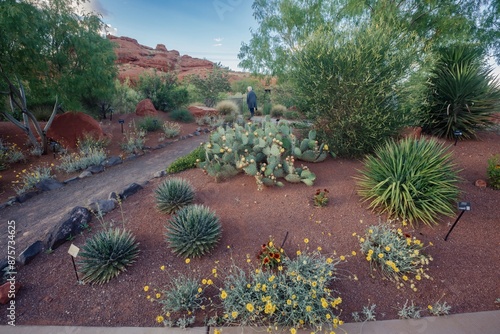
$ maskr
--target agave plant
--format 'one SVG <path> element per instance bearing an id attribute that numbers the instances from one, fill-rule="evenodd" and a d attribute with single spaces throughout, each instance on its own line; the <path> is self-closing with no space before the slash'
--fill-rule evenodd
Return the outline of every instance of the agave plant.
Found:
<path id="1" fill-rule="evenodd" d="M 194 199 L 194 191 L 191 184 L 184 179 L 180 178 L 172 178 L 166 180 L 156 188 L 155 192 L 157 207 L 160 211 L 167 213 L 173 213 L 185 206 L 191 203 Z"/>
<path id="2" fill-rule="evenodd" d="M 428 225 L 437 224 L 438 215 L 454 216 L 454 203 L 458 199 L 459 190 L 457 184 L 459 178 L 453 164 L 450 159 L 450 154 L 445 152 L 445 148 L 434 139 L 426 140 L 417 140 L 413 138 L 408 138 L 398 142 L 390 141 L 376 150 L 375 155 L 367 157 L 364 162 L 364 170 L 360 172 L 361 176 L 357 177 L 358 193 L 365 202 L 369 202 L 369 207 L 376 211 L 387 214 L 389 219 L 398 218 L 407 221 L 411 224 L 420 221 Z"/>
<path id="3" fill-rule="evenodd" d="M 100 284 L 106 283 L 111 279 L 117 276 L 135 261 L 139 253 L 138 244 L 130 231 L 120 228 L 109 228 L 94 235 L 92 238 L 88 239 L 79 254 L 80 259 L 78 263 L 80 271 L 84 275 L 82 279 L 85 283 Z"/>
<path id="4" fill-rule="evenodd" d="M 176 215 L 171 218 L 166 228 L 166 239 L 173 252 L 179 256 L 186 257 L 199 257 L 211 251 L 217 244 L 221 237 L 222 229 L 218 218 L 215 213 L 205 206 L 196 204 L 192 204 L 182 208 L 178 211 Z"/>
<path id="5" fill-rule="evenodd" d="M 424 125 L 425 131 L 437 136 L 453 139 L 456 131 L 461 132 L 461 138 L 467 139 L 474 138 L 477 130 L 492 124 L 492 115 L 500 110 L 500 82 L 492 76 L 493 68 L 480 64 L 483 57 L 482 51 L 478 48 L 460 45 L 442 49 L 439 53 L 440 58 L 435 67 L 429 85 L 430 97 L 430 110 Z"/>

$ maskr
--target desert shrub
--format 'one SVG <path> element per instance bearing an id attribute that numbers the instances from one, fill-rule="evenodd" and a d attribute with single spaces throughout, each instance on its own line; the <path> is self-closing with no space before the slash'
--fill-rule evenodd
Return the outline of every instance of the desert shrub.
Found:
<path id="1" fill-rule="evenodd" d="M 220 101 L 215 107 L 216 110 L 222 115 L 228 115 L 237 113 L 239 109 L 237 105 L 233 101 L 227 100 L 223 100 L 225 101 Z"/>
<path id="2" fill-rule="evenodd" d="M 370 270 L 375 269 L 379 269 L 382 275 L 393 281 L 398 283 L 398 288 L 405 286 L 406 283 L 410 284 L 410 288 L 416 291 L 415 283 L 423 278 L 430 278 L 426 271 L 426 267 L 433 258 L 422 253 L 425 248 L 424 244 L 420 240 L 403 233 L 400 228 L 396 229 L 387 224 L 378 224 L 368 228 L 363 236 L 358 236 L 361 251 L 365 256 L 366 260 L 370 263 Z"/>
<path id="3" fill-rule="evenodd" d="M 438 49 L 439 60 L 433 69 L 429 82 L 428 95 L 430 108 L 424 120 L 424 130 L 436 136 L 453 139 L 455 130 L 462 131 L 462 139 L 474 138 L 477 130 L 493 124 L 493 115 L 500 111 L 500 106 L 497 101 L 500 100 L 500 82 L 493 79 L 493 68 L 484 66 L 482 59 L 484 59 L 481 48 L 469 45 L 454 45 Z"/>
<path id="4" fill-rule="evenodd" d="M 205 299 L 200 291 L 202 287 L 199 279 L 192 278 L 181 274 L 181 275 L 172 278 L 168 286 L 162 292 L 162 297 L 157 301 L 163 305 L 163 313 L 174 312 L 180 312 L 184 311 L 189 312 L 193 312 L 201 308 Z"/>
<path id="5" fill-rule="evenodd" d="M 85 154 L 92 150 L 99 149 L 104 149 L 109 143 L 109 139 L 104 137 L 98 137 L 94 135 L 90 134 L 86 134 L 83 136 L 84 137 L 77 140 L 77 146 L 79 151 Z"/>
<path id="6" fill-rule="evenodd" d="M 178 158 L 167 167 L 166 171 L 169 173 L 176 173 L 192 168 L 196 168 L 197 164 L 205 161 L 205 150 L 203 146 L 200 146 L 189 153 L 185 156 Z"/>
<path id="7" fill-rule="evenodd" d="M 448 315 L 450 310 L 451 310 L 451 306 L 444 302 L 437 301 L 437 302 L 432 305 L 428 305 L 428 310 L 431 315 L 436 316 Z"/>
<path id="8" fill-rule="evenodd" d="M 180 178 L 171 178 L 166 180 L 156 188 L 155 193 L 157 208 L 161 211 L 167 213 L 173 213 L 185 206 L 193 202 L 195 193 L 193 187 L 187 180 Z"/>
<path id="9" fill-rule="evenodd" d="M 409 304 L 407 299 L 402 307 L 398 312 L 398 315 L 400 319 L 417 319 L 421 318 L 421 308 L 415 305 L 413 301 L 412 300 Z"/>
<path id="10" fill-rule="evenodd" d="M 257 259 L 258 259 L 263 269 L 276 269 L 281 263 L 281 254 L 284 250 L 280 248 L 278 249 L 274 242 L 274 241 L 271 237 L 270 240 L 264 244 L 263 243 L 260 250 L 257 255 Z"/>
<path id="11" fill-rule="evenodd" d="M 409 80 L 419 71 L 424 71 L 423 59 L 418 59 L 417 47 L 420 43 L 416 38 L 415 34 L 407 33 L 384 22 L 375 21 L 371 23 L 360 25 L 348 34 L 344 32 L 319 29 L 295 55 L 290 80 L 294 87 L 297 97 L 297 106 L 310 119 L 314 120 L 320 138 L 331 147 L 334 147 L 339 156 L 358 157 L 371 152 L 382 142 L 395 135 L 400 128 L 414 123 L 418 119 L 423 97 L 424 80 Z"/>
<path id="12" fill-rule="evenodd" d="M 162 125 L 161 120 L 156 117 L 149 116 L 145 116 L 138 121 L 137 126 L 140 129 L 147 132 L 153 132 L 158 130 L 162 128 Z"/>
<path id="13" fill-rule="evenodd" d="M 371 305 L 367 305 L 363 306 L 362 311 L 358 312 L 359 311 L 352 312 L 352 316 L 354 321 L 357 322 L 376 321 L 376 313 L 375 308 L 376 310 L 376 304 L 369 304 Z"/>
<path id="14" fill-rule="evenodd" d="M 488 161 L 487 173 L 489 182 L 489 185 L 491 188 L 499 190 L 500 188 L 500 153 L 489 158 Z"/>
<path id="15" fill-rule="evenodd" d="M 126 130 L 124 134 L 124 141 L 121 145 L 122 150 L 129 154 L 135 154 L 144 149 L 145 143 L 145 139 L 146 133 L 144 130 L 136 129 L 135 122 L 131 124 L 130 129 Z"/>
<path id="16" fill-rule="evenodd" d="M 194 117 L 189 110 L 183 109 L 179 109 L 172 111 L 170 114 L 170 116 L 173 120 L 185 123 L 189 123 L 194 121 Z"/>
<path id="17" fill-rule="evenodd" d="M 82 280 L 87 283 L 98 284 L 106 283 L 113 278 L 117 276 L 133 263 L 134 263 L 139 253 L 138 244 L 130 231 L 120 228 L 109 228 L 96 234 L 85 242 L 79 253 L 79 271 L 84 274 Z"/>
<path id="18" fill-rule="evenodd" d="M 14 189 L 18 195 L 20 195 L 30 190 L 34 189 L 39 182 L 53 178 L 52 171 L 51 167 L 38 166 L 30 169 L 23 169 L 20 173 L 16 175 L 16 181 L 13 181 Z"/>
<path id="19" fill-rule="evenodd" d="M 8 168 L 8 161 L 9 163 L 8 154 L 5 152 L 7 151 L 0 150 L 0 171 L 4 170 Z"/>
<path id="20" fill-rule="evenodd" d="M 438 215 L 454 216 L 454 204 L 458 198 L 459 190 L 457 185 L 459 178 L 450 157 L 450 153 L 446 153 L 444 146 L 433 139 L 428 139 L 417 140 L 413 138 L 407 138 L 398 142 L 392 140 L 377 149 L 374 155 L 368 156 L 364 161 L 364 167 L 360 177 L 357 177 L 358 193 L 365 202 L 369 201 L 369 207 L 381 213 L 386 213 L 391 218 L 398 218 L 411 224 L 421 221 L 427 225 L 437 224 Z"/>
<path id="21" fill-rule="evenodd" d="M 300 119 L 300 113 L 297 111 L 291 110 L 289 110 L 285 112 L 283 116 L 285 119 L 292 120 Z"/>
<path id="22" fill-rule="evenodd" d="M 3 170 L 7 169 L 10 163 L 15 163 L 20 161 L 24 161 L 27 159 L 26 158 L 20 149 L 18 149 L 16 144 L 10 145 L 8 145 L 1 140 L 3 139 L 0 139 L 0 171 Z"/>
<path id="23" fill-rule="evenodd" d="M 170 219 L 166 229 L 166 239 L 171 249 L 176 255 L 184 257 L 199 257 L 209 252 L 214 249 L 221 237 L 222 232 L 222 228 L 219 222 L 219 218 L 209 208 L 202 205 L 192 204 L 182 208 Z"/>
<path id="24" fill-rule="evenodd" d="M 219 295 L 224 309 L 223 318 L 227 325 L 260 326 L 282 326 L 291 328 L 292 333 L 300 328 L 309 328 L 314 331 L 324 331 L 328 329 L 333 329 L 342 324 L 337 315 L 338 306 L 343 300 L 339 297 L 335 297 L 331 287 L 333 281 L 337 278 L 336 274 L 337 270 L 336 266 L 338 262 L 330 258 L 326 258 L 317 252 L 309 253 L 303 252 L 294 259 L 283 256 L 283 266 L 274 271 L 264 271 L 258 269 L 247 274 L 240 268 L 234 266 L 224 281 L 224 286 Z"/>
<path id="25" fill-rule="evenodd" d="M 67 154 L 60 156 L 60 164 L 56 168 L 62 170 L 68 173 L 70 173 L 85 169 L 91 166 L 98 166 L 102 164 L 106 159 L 106 153 L 103 149 L 95 148 L 87 148 L 86 152 L 80 151 L 76 153 Z"/>
<path id="26" fill-rule="evenodd" d="M 130 113 L 135 111 L 136 107 L 140 101 L 141 97 L 139 93 L 130 86 L 130 81 L 128 77 L 123 84 L 119 80 L 115 80 L 115 92 L 112 98 L 111 103 L 116 113 Z"/>
<path id="27" fill-rule="evenodd" d="M 283 105 L 278 104 L 271 107 L 270 113 L 271 117 L 275 117 L 278 118 L 283 117 L 287 110 L 287 108 Z"/>
<path id="28" fill-rule="evenodd" d="M 165 121 L 162 126 L 162 129 L 164 133 L 167 138 L 172 138 L 178 135 L 181 131 L 181 127 L 178 123 L 174 122 Z"/>
<path id="29" fill-rule="evenodd" d="M 193 75 L 188 78 L 189 83 L 193 85 L 197 91 L 197 92 L 202 98 L 205 105 L 209 107 L 213 107 L 223 96 L 224 92 L 228 92 L 230 90 L 229 77 L 227 69 L 222 68 L 218 65 L 214 65 L 213 69 L 203 76 L 197 75 Z"/>

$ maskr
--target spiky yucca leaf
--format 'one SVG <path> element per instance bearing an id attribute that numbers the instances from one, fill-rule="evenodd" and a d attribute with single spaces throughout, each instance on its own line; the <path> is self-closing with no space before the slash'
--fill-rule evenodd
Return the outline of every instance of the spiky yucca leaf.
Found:
<path id="1" fill-rule="evenodd" d="M 399 218 L 407 221 L 411 224 L 420 221 L 428 225 L 437 224 L 438 215 L 454 216 L 453 204 L 458 198 L 459 190 L 457 184 L 459 179 L 453 164 L 450 160 L 450 154 L 445 152 L 445 148 L 435 140 L 417 140 L 413 138 L 408 138 L 399 142 L 390 141 L 376 150 L 375 155 L 367 157 L 364 162 L 365 168 L 357 178 L 358 192 L 365 202 L 370 202 L 369 207 L 381 213 L 387 213 L 388 218 Z"/>
<path id="2" fill-rule="evenodd" d="M 179 256 L 186 257 L 199 257 L 211 251 L 217 244 L 221 236 L 222 228 L 219 222 L 219 218 L 209 208 L 202 205 L 193 204 L 182 208 L 169 220 L 169 224 L 166 227 L 166 239 L 173 252 Z"/>
<path id="3" fill-rule="evenodd" d="M 100 284 L 106 283 L 111 279 L 117 276 L 135 261 L 139 254 L 138 243 L 136 243 L 135 238 L 130 231 L 120 228 L 110 228 L 96 234 L 86 241 L 79 254 L 80 259 L 78 263 L 80 271 L 84 275 L 82 279 L 85 283 Z"/>
<path id="4" fill-rule="evenodd" d="M 194 191 L 190 183 L 184 179 L 180 178 L 172 178 L 166 180 L 156 188 L 155 193 L 157 208 L 161 211 L 167 213 L 173 213 L 183 207 L 191 203 L 194 199 Z"/>

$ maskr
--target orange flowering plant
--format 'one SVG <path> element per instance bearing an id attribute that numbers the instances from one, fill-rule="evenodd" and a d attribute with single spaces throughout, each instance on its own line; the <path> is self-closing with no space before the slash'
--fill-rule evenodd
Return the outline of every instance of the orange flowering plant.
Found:
<path id="1" fill-rule="evenodd" d="M 280 265 L 281 261 L 281 254 L 284 250 L 280 248 L 277 248 L 272 237 L 267 243 L 262 244 L 261 248 L 258 254 L 257 253 L 257 258 L 260 262 L 263 268 L 271 269 L 275 269 Z"/>

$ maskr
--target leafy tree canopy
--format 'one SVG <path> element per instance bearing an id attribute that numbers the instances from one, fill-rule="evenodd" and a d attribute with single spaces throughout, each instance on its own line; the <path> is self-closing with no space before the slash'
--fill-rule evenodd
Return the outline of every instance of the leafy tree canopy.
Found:
<path id="1" fill-rule="evenodd" d="M 24 1 L 2 0 L 0 6 L 0 61 L 6 74 L 11 78 L 18 77 L 23 81 L 29 96 L 30 106 L 52 104 L 57 94 L 66 108 L 95 107 L 101 100 L 109 98 L 114 88 L 113 82 L 116 77 L 115 56 L 112 43 L 102 36 L 103 23 L 95 14 L 76 14 L 76 9 L 71 0 L 28 0 Z M 78 4 L 84 1 L 77 1 Z"/>

